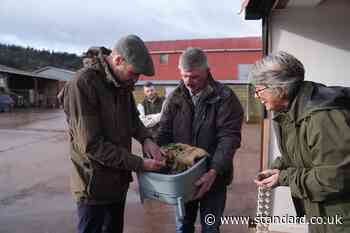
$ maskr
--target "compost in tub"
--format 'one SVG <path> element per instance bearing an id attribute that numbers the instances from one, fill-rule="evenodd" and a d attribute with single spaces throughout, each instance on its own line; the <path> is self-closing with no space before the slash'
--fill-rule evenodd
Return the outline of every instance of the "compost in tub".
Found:
<path id="1" fill-rule="evenodd" d="M 160 173 L 152 172 L 144 172 L 138 174 L 141 203 L 145 199 L 152 199 L 167 203 L 172 205 L 176 205 L 176 213 L 178 218 L 182 219 L 184 215 L 184 204 L 192 199 L 197 190 L 195 184 L 195 183 L 208 169 L 207 163 L 208 155 L 205 151 L 199 148 L 193 147 L 183 144 L 177 143 L 179 144 L 171 144 L 163 148 L 167 155 L 167 168 Z"/>

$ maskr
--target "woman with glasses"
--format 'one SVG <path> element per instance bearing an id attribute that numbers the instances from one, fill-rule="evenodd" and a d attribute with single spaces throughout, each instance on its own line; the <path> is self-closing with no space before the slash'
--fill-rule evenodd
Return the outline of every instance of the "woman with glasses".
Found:
<path id="1" fill-rule="evenodd" d="M 295 57 L 285 52 L 279 52 L 268 56 L 257 62 L 253 67 L 249 75 L 252 82 L 255 86 L 255 95 L 272 115 L 272 119 L 275 126 L 275 132 L 281 155 L 273 163 L 270 169 L 262 172 L 263 179 L 254 181 L 259 187 L 266 187 L 289 186 L 295 207 L 298 215 L 306 215 L 306 219 L 313 220 L 317 217 L 323 217 L 323 224 L 309 224 L 310 233 L 350 232 L 350 89 L 342 87 L 328 87 L 321 84 L 304 80 L 305 69 L 302 63 Z"/>

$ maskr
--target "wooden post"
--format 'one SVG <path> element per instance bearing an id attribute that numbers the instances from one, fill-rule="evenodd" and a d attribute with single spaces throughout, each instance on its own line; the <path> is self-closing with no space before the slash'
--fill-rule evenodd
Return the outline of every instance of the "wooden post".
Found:
<path id="1" fill-rule="evenodd" d="M 37 107 L 38 107 L 39 103 L 38 102 L 38 79 L 36 78 L 34 78 L 34 106 Z"/>

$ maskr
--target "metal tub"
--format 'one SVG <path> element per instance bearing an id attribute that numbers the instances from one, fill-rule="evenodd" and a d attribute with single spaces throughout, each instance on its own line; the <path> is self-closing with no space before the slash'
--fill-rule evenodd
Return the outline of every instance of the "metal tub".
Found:
<path id="1" fill-rule="evenodd" d="M 200 160 L 194 165 L 192 167 L 181 173 L 173 175 L 168 175 L 159 173 L 151 172 L 144 172 L 138 174 L 139 187 L 141 202 L 143 203 L 144 199 L 149 199 L 158 200 L 172 205 L 176 205 L 176 213 L 177 217 L 181 220 L 185 216 L 184 209 L 184 204 L 192 199 L 196 191 L 196 187 L 194 184 L 207 170 L 207 157 L 205 157 Z"/>

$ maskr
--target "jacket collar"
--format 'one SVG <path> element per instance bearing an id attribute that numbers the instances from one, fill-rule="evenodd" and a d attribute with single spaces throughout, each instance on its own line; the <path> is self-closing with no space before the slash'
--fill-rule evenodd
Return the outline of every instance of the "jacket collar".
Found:
<path id="1" fill-rule="evenodd" d="M 312 113 L 316 111 L 322 110 L 326 110 L 344 108 L 348 108 L 348 103 L 350 99 L 350 88 L 340 87 L 328 87 L 322 84 L 309 81 L 303 81 L 298 90 L 296 96 L 292 101 L 289 110 L 282 112 L 276 112 L 273 118 L 277 120 L 285 113 L 291 121 L 298 124 L 304 119 L 308 117 Z"/>
<path id="2" fill-rule="evenodd" d="M 283 119 L 286 117 L 292 122 L 298 122 L 305 118 L 303 115 L 304 115 L 303 111 L 304 111 L 308 101 L 309 97 L 312 93 L 313 89 L 313 87 L 309 85 L 305 85 L 305 83 L 303 83 L 297 91 L 297 92 L 293 99 L 292 99 L 288 109 L 279 111 L 275 111 L 273 114 L 273 119 L 279 121 Z"/>
<path id="3" fill-rule="evenodd" d="M 162 101 L 161 100 L 161 99 L 158 95 L 156 96 L 155 96 L 153 100 L 147 97 L 144 98 L 144 101 L 148 102 L 153 104 L 154 103 Z"/>
<path id="4" fill-rule="evenodd" d="M 220 98 L 219 94 L 220 88 L 218 88 L 215 81 L 212 76 L 210 72 L 209 71 L 208 78 L 208 84 L 206 88 L 204 88 L 202 94 L 201 92 L 201 97 L 200 97 L 202 102 L 206 102 L 207 103 L 212 104 L 220 100 Z M 182 80 L 181 80 L 179 85 L 174 91 L 174 95 L 178 96 L 182 96 L 187 99 L 191 101 L 191 96 L 189 91 Z"/>
<path id="5" fill-rule="evenodd" d="M 107 83 L 111 84 L 117 88 L 130 89 L 121 82 L 118 76 L 115 75 L 110 67 L 110 66 L 106 60 L 106 55 L 105 55 L 101 52 L 100 52 L 97 57 L 97 61 L 95 64 L 91 66 L 91 68 L 96 70 L 102 74 L 104 78 Z"/>

